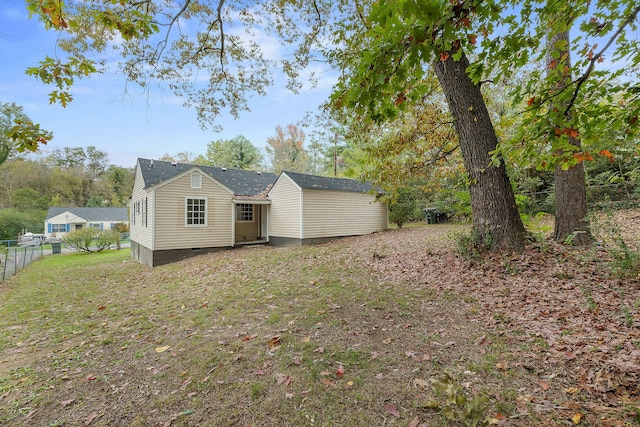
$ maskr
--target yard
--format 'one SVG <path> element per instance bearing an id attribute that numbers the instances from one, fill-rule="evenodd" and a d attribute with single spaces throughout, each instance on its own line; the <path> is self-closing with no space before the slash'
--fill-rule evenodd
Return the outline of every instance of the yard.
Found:
<path id="1" fill-rule="evenodd" d="M 465 229 L 464 225 L 422 225 L 313 246 L 287 248 L 253 247 L 221 252 L 151 269 L 129 260 L 129 250 L 44 257 L 0 286 L 0 424 L 28 426 L 331 426 L 395 425 L 400 426 L 500 425 L 505 426 L 615 426 L 640 425 L 640 278 L 625 276 L 625 258 L 601 246 L 582 250 L 557 245 L 542 239 L 543 229 L 524 254 L 462 257 L 456 251 L 456 235 Z M 622 211 L 614 216 L 632 255 L 639 249 L 640 211 Z M 618 242 L 608 243 L 620 255 L 625 253 Z M 602 229 L 615 223 L 602 219 Z"/>

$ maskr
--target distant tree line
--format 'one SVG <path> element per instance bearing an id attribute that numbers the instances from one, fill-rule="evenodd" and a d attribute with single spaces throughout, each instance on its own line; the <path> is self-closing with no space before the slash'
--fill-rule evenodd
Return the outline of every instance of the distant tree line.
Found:
<path id="1" fill-rule="evenodd" d="M 131 192 L 134 178 L 133 169 L 108 164 L 108 155 L 94 146 L 84 147 L 70 147 L 54 150 L 47 154 L 33 154 L 28 157 L 15 153 L 0 165 L 0 240 L 16 239 L 18 234 L 25 230 L 42 234 L 47 209 L 52 206 L 107 207 L 122 207 L 127 205 Z"/>

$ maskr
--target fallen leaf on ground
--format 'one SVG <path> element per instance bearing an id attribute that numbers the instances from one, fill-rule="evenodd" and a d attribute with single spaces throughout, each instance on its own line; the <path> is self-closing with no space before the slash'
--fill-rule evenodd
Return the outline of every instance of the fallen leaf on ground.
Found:
<path id="1" fill-rule="evenodd" d="M 577 413 L 575 414 L 574 414 L 572 418 L 571 417 L 573 423 L 576 424 L 576 425 L 580 423 L 582 418 L 582 414 L 578 413 Z"/>
<path id="2" fill-rule="evenodd" d="M 84 424 L 85 426 L 89 426 L 94 420 L 98 415 L 96 412 L 92 412 L 87 418 Z"/>
<path id="3" fill-rule="evenodd" d="M 327 378 L 323 378 L 321 381 L 321 383 L 328 387 L 336 387 L 336 385 L 331 379 Z"/>
<path id="4" fill-rule="evenodd" d="M 268 345 L 271 347 L 275 347 L 280 345 L 281 343 L 281 337 L 279 336 L 274 336 L 268 341 Z"/>
<path id="5" fill-rule="evenodd" d="M 543 391 L 545 391 L 549 389 L 549 384 L 545 381 L 541 379 L 537 381 L 537 384 L 541 387 Z"/>
<path id="6" fill-rule="evenodd" d="M 171 346 L 160 346 L 162 347 L 157 347 L 155 350 L 155 352 L 160 353 L 165 352 L 171 348 Z"/>
<path id="7" fill-rule="evenodd" d="M 285 374 L 277 374 L 276 377 L 276 381 L 278 385 L 289 385 L 291 382 L 291 377 Z"/>
<path id="8" fill-rule="evenodd" d="M 63 401 L 62 400 L 61 405 L 64 407 L 68 406 L 76 400 L 74 399 L 70 399 L 68 400 Z"/>
<path id="9" fill-rule="evenodd" d="M 400 413 L 396 406 L 394 405 L 386 405 L 385 407 L 385 411 L 390 414 L 396 417 L 400 417 Z"/>

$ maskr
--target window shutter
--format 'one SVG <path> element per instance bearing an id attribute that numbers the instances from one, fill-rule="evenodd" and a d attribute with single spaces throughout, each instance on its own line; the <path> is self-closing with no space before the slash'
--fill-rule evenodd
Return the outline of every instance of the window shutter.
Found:
<path id="1" fill-rule="evenodd" d="M 52 224 L 50 223 L 48 223 L 47 226 L 48 233 L 51 233 L 52 231 Z"/>
<path id="2" fill-rule="evenodd" d="M 67 223 L 65 226 L 65 232 L 69 232 L 70 230 L 70 223 Z"/>

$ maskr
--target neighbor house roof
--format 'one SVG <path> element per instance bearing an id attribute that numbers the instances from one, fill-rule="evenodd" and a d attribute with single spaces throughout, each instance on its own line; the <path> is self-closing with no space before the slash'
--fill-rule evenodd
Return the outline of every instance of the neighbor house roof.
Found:
<path id="1" fill-rule="evenodd" d="M 68 212 L 77 217 L 90 221 L 110 221 L 117 222 L 129 220 L 127 208 L 107 207 L 108 208 L 96 207 L 49 207 L 45 220 L 47 220 L 63 213 Z"/>
<path id="2" fill-rule="evenodd" d="M 255 197 L 266 191 L 276 181 L 277 176 L 271 173 L 251 171 L 247 170 L 196 165 L 145 159 L 138 159 L 138 163 L 143 177 L 145 189 L 151 187 L 194 168 L 198 168 L 226 187 L 233 191 L 235 196 Z"/>
<path id="3" fill-rule="evenodd" d="M 340 191 L 364 193 L 374 191 L 374 187 L 369 183 L 363 183 L 352 179 L 328 177 L 318 176 L 299 173 L 295 172 L 285 171 L 283 173 L 290 177 L 297 185 L 303 189 L 314 189 L 334 191 Z M 376 188 L 375 192 L 379 192 Z"/>

